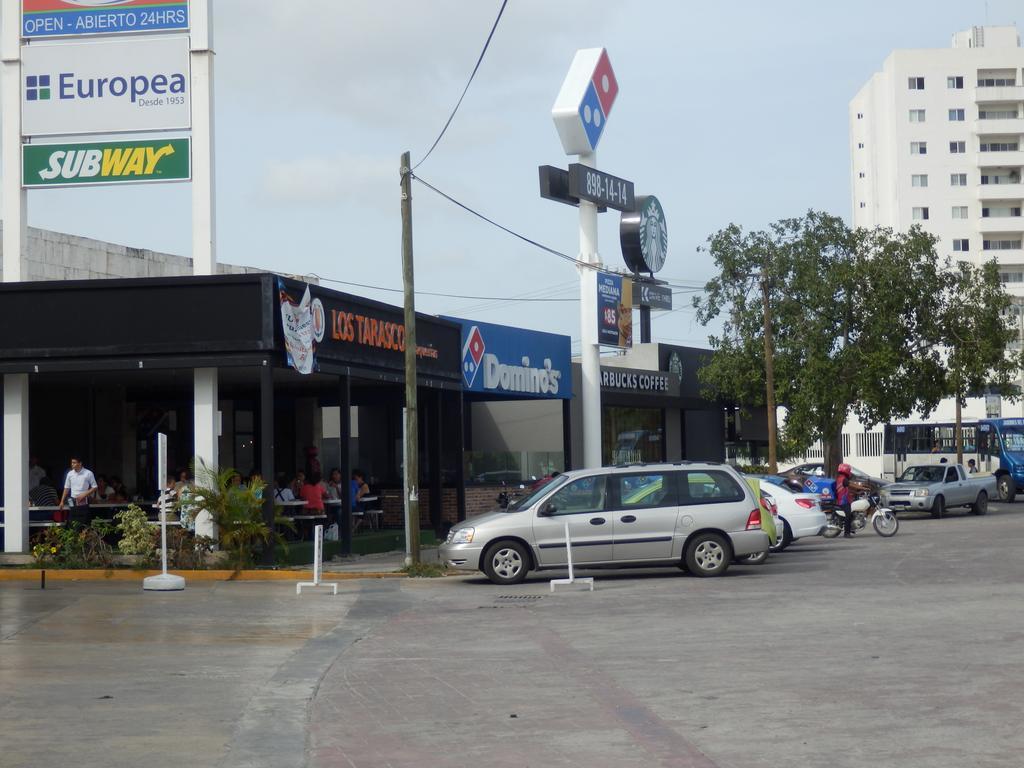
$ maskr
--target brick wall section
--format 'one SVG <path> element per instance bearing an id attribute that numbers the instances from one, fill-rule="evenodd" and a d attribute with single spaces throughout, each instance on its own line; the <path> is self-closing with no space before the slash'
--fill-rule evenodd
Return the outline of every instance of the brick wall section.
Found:
<path id="1" fill-rule="evenodd" d="M 491 510 L 496 506 L 496 497 L 501 490 L 501 486 L 475 486 L 466 488 L 466 516 L 472 517 Z M 381 492 L 381 507 L 384 511 L 383 520 L 385 527 L 402 527 L 404 523 L 404 508 L 401 491 L 397 489 L 386 489 Z M 453 523 L 457 521 L 457 496 L 455 488 L 444 488 L 442 492 L 442 521 Z M 430 526 L 429 508 L 430 489 L 420 489 L 419 506 L 421 525 L 425 528 Z"/>

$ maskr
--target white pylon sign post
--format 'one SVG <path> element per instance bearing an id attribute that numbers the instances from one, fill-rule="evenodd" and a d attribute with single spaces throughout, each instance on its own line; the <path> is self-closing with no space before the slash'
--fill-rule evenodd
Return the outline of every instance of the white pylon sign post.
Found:
<path id="1" fill-rule="evenodd" d="M 597 146 L 618 92 L 618 86 L 606 50 L 601 47 L 577 51 L 552 110 L 552 116 L 564 150 L 568 155 L 577 155 L 580 165 L 595 167 Z M 597 204 L 581 199 L 579 203 L 580 273 L 582 406 L 583 410 L 583 462 L 586 467 L 601 467 L 601 401 L 597 295 L 597 272 L 601 265 L 598 249 Z"/>
<path id="2" fill-rule="evenodd" d="M 170 504 L 169 489 L 166 482 L 167 474 L 167 436 L 163 433 L 158 433 L 157 458 L 156 474 L 159 491 L 158 512 L 161 531 L 161 542 L 162 574 L 144 578 L 143 587 L 145 591 L 180 591 L 185 589 L 185 579 L 180 576 L 169 574 L 167 568 L 167 537 L 166 533 L 167 517 L 170 511 Z"/>

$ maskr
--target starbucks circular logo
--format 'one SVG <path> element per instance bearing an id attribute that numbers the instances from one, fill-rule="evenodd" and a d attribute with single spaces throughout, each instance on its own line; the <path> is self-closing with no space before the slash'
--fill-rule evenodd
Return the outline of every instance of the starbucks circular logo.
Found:
<path id="1" fill-rule="evenodd" d="M 661 270 L 665 263 L 668 247 L 667 221 L 661 205 L 656 196 L 651 195 L 636 198 L 636 211 L 622 213 L 620 224 L 620 242 L 624 259 L 628 267 L 635 272 L 648 272 L 652 274 Z"/>
<path id="2" fill-rule="evenodd" d="M 667 254 L 668 244 L 667 225 L 662 207 L 656 197 L 652 196 L 647 197 L 641 212 L 640 229 L 640 242 L 642 255 L 645 263 L 650 272 L 658 272 L 664 265 Z"/>

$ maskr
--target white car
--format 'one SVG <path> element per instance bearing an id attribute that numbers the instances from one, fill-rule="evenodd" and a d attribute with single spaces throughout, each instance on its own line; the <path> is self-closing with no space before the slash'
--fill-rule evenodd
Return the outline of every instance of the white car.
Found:
<path id="1" fill-rule="evenodd" d="M 797 492 L 784 485 L 779 485 L 762 478 L 761 487 L 777 506 L 782 528 L 777 544 L 771 550 L 779 553 L 797 539 L 821 535 L 827 524 L 827 518 L 820 505 L 820 496 L 812 493 Z"/>

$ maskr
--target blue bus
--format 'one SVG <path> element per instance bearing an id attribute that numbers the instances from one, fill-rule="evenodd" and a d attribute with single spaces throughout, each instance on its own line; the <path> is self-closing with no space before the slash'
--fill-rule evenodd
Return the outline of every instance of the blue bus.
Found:
<path id="1" fill-rule="evenodd" d="M 1024 488 L 1024 418 L 997 418 L 993 419 L 962 419 L 963 459 L 965 465 L 974 458 L 980 472 L 996 474 L 999 500 L 1013 502 L 1017 488 Z M 928 423 L 887 424 L 884 429 L 883 464 L 883 478 L 893 481 L 907 466 L 956 462 L 955 422 L 935 422 Z"/>

